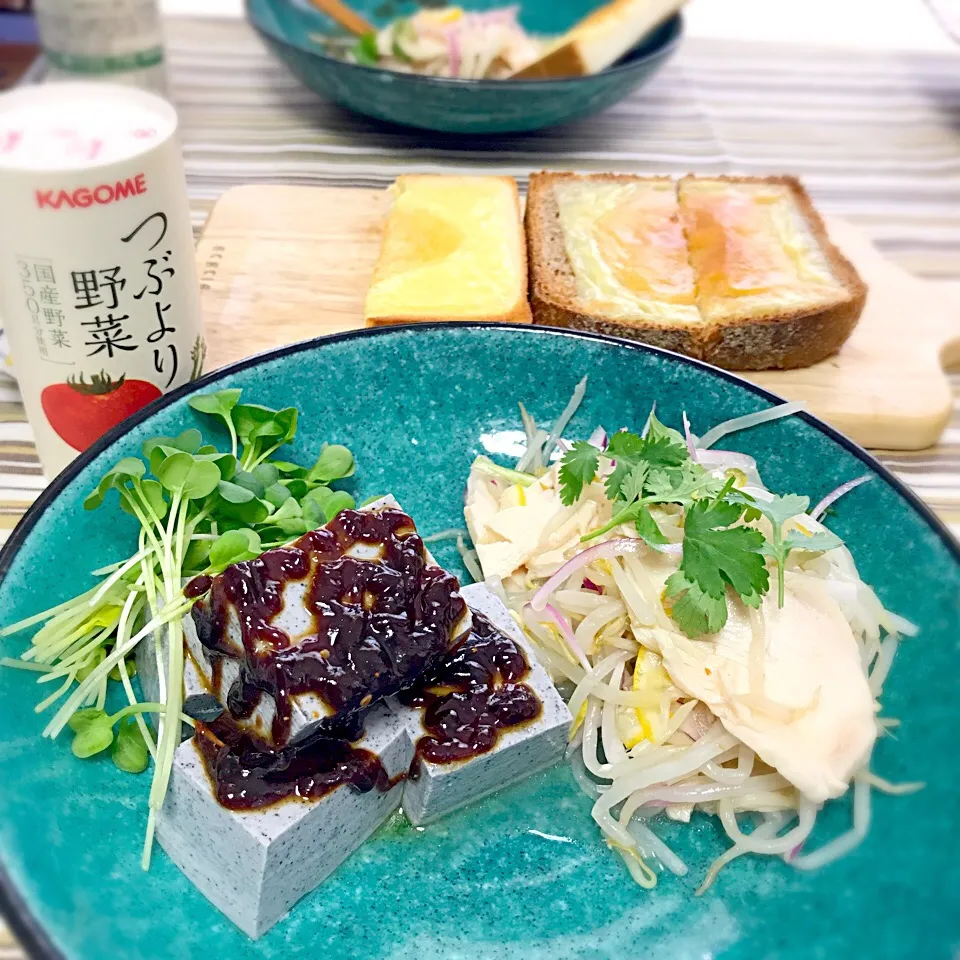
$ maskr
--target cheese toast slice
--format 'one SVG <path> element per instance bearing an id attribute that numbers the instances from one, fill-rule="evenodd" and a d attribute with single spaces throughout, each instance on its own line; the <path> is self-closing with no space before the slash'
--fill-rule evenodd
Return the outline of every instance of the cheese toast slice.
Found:
<path id="1" fill-rule="evenodd" d="M 527 297 L 527 260 L 517 187 L 513 178 L 428 175 L 400 176 L 394 186 L 394 202 L 385 224 L 379 258 L 365 304 L 365 318 L 368 326 L 425 321 L 457 320 L 530 322 L 531 317 Z"/>

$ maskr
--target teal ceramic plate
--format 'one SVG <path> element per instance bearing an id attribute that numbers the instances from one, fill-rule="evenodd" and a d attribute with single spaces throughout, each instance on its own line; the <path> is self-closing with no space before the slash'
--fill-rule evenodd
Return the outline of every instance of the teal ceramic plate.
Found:
<path id="1" fill-rule="evenodd" d="M 914 796 L 875 798 L 870 837 L 855 853 L 815 874 L 799 873 L 777 859 L 741 857 L 701 899 L 692 895 L 710 860 L 728 845 L 714 821 L 704 816 L 666 829 L 666 838 L 692 867 L 687 878 L 665 875 L 652 893 L 633 885 L 619 859 L 602 845 L 585 799 L 565 765 L 539 775 L 421 832 L 394 824 L 379 833 L 257 944 L 248 940 L 217 913 L 158 850 L 149 875 L 138 864 L 149 780 L 119 773 L 109 761 L 76 761 L 66 742 L 41 741 L 34 683 L 21 672 L 0 669 L 0 893 L 9 921 L 36 957 L 76 960 L 197 960 L 202 957 L 236 960 L 360 960 L 654 958 L 948 958 L 960 947 L 960 866 L 954 832 L 960 820 L 960 769 L 956 750 L 960 550 L 929 512 L 874 460 L 830 429 L 804 415 L 738 434 L 731 445 L 757 458 L 769 487 L 819 496 L 868 470 L 877 476 L 838 503 L 832 527 L 850 544 L 864 579 L 876 586 L 884 605 L 920 624 L 921 636 L 903 644 L 885 693 L 885 714 L 903 719 L 896 738 L 879 742 L 873 767 L 891 780 L 926 780 L 929 786 Z M 383 329 L 306 342 L 225 368 L 149 407 L 79 458 L 42 496 L 1 554 L 0 610 L 6 623 L 80 591 L 92 568 L 129 552 L 132 528 L 119 513 L 84 513 L 80 501 L 118 457 L 137 453 L 144 437 L 177 432 L 195 419 L 186 402 L 190 392 L 229 385 L 270 406 L 296 405 L 303 412 L 296 450 L 306 460 L 324 439 L 348 443 L 358 454 L 357 497 L 392 491 L 427 532 L 460 524 L 464 480 L 474 454 L 498 452 L 520 426 L 516 403 L 521 398 L 540 421 L 555 418 L 584 372 L 591 380 L 572 432 L 642 424 L 654 399 L 661 418 L 675 424 L 686 409 L 696 433 L 725 418 L 765 408 L 778 399 L 715 368 L 635 344 L 547 329 L 457 324 Z M 818 820 L 817 840 L 844 829 L 851 811 L 842 800 Z M 439 550 L 440 560 L 457 568 L 455 550 Z M 20 651 L 19 640 L 7 640 L 4 653 Z"/>
<path id="2" fill-rule="evenodd" d="M 407 74 L 353 64 L 325 55 L 321 42 L 326 36 L 343 36 L 336 24 L 305 0 L 245 0 L 247 17 L 270 48 L 307 87 L 345 107 L 381 120 L 442 132 L 485 135 L 495 133 L 530 131 L 562 123 L 604 110 L 650 79 L 673 53 L 681 34 L 681 16 L 674 16 L 652 32 L 613 67 L 588 76 L 538 81 L 466 80 Z M 548 36 L 561 34 L 599 5 L 601 0 L 524 0 L 520 14 L 521 25 L 535 35 Z M 351 5 L 378 28 L 419 8 L 415 0 L 352 0 Z M 463 5 L 473 12 L 504 6 L 506 0 L 467 0 Z"/>

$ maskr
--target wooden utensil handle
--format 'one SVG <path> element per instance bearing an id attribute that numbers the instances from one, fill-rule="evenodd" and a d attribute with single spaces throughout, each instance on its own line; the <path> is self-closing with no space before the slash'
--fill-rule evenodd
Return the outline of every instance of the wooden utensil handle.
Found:
<path id="1" fill-rule="evenodd" d="M 375 29 L 371 23 L 341 0 L 310 0 L 314 5 L 350 32 L 358 36 L 374 33 Z"/>

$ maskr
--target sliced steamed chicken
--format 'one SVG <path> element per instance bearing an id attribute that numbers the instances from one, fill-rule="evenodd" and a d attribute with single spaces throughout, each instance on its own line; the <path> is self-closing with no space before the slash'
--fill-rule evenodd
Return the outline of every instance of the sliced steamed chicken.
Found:
<path id="1" fill-rule="evenodd" d="M 485 577 L 497 576 L 504 580 L 522 571 L 536 577 L 548 576 L 575 552 L 583 535 L 609 518 L 610 508 L 600 484 L 594 484 L 596 491 L 587 490 L 585 496 L 572 507 L 565 507 L 561 502 L 556 465 L 538 479 L 502 469 L 482 457 L 474 462 L 469 475 L 464 513 L 469 531 Z"/>
<path id="2" fill-rule="evenodd" d="M 812 801 L 819 803 L 844 793 L 854 772 L 867 760 L 877 734 L 876 705 L 861 662 L 859 646 L 846 616 L 820 579 L 795 568 L 787 572 L 784 605 L 780 609 L 775 585 L 758 610 L 751 610 L 730 595 L 728 621 L 719 633 L 690 641 L 660 610 L 654 618 L 631 611 L 635 635 L 646 647 L 658 652 L 671 682 L 685 694 L 706 704 L 723 725 Z M 580 536 L 608 520 L 609 508 L 601 483 L 593 483 L 574 507 L 565 507 L 560 500 L 556 467 L 534 481 L 500 470 L 481 458 L 470 472 L 465 510 L 466 521 L 485 575 L 501 577 L 509 590 L 511 577 L 519 585 L 525 577 L 546 578 L 581 549 Z M 640 593 L 661 595 L 666 578 L 676 569 L 680 558 L 652 551 L 629 567 L 649 580 Z"/>
<path id="3" fill-rule="evenodd" d="M 766 595 L 758 611 L 731 600 L 727 624 L 716 634 L 693 641 L 674 631 L 652 630 L 650 646 L 658 646 L 665 667 L 676 686 L 707 705 L 722 724 L 815 803 L 844 794 L 854 772 L 866 761 L 876 737 L 875 706 L 861 663 L 859 646 L 838 605 L 815 579 L 788 575 L 783 607 L 779 609 L 775 590 Z"/>

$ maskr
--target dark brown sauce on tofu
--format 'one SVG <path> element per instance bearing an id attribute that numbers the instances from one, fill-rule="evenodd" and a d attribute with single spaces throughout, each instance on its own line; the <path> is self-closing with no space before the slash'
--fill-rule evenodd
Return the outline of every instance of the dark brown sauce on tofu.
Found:
<path id="1" fill-rule="evenodd" d="M 491 751 L 504 730 L 535 720 L 541 713 L 542 705 L 534 690 L 522 681 L 529 672 L 529 666 L 521 648 L 482 615 L 474 612 L 472 632 L 457 649 L 425 673 L 414 687 L 401 693 L 399 698 L 403 704 L 423 709 L 423 724 L 427 734 L 418 741 L 413 773 L 415 777 L 417 761 L 423 759 L 438 764 L 456 762 Z"/>
<path id="2" fill-rule="evenodd" d="M 283 745 L 289 739 L 292 695 L 316 693 L 330 709 L 332 717 L 318 721 L 328 735 L 336 735 L 347 718 L 375 701 L 404 689 L 458 642 L 455 629 L 467 611 L 456 578 L 441 569 L 427 564 L 424 546 L 409 515 L 389 508 L 376 512 L 344 511 L 325 527 L 309 532 L 289 546 L 267 551 L 258 558 L 232 565 L 209 584 L 193 582 L 187 586 L 188 595 L 209 585 L 209 596 L 196 602 L 192 612 L 199 639 L 216 660 L 225 657 L 241 660 L 241 676 L 228 692 L 227 706 L 237 719 L 251 716 L 263 692 L 274 698 L 277 708 L 272 731 L 274 744 Z M 310 620 L 306 634 L 296 642 L 272 622 L 283 608 L 285 584 L 304 581 L 303 604 Z M 242 650 L 226 634 L 231 610 L 239 618 Z M 376 559 L 348 555 L 358 545 L 377 550 Z"/>
<path id="3" fill-rule="evenodd" d="M 362 794 L 375 789 L 386 792 L 402 780 L 402 776 L 391 780 L 377 754 L 356 746 L 347 740 L 322 737 L 314 737 L 277 750 L 243 730 L 224 715 L 209 724 L 197 723 L 194 741 L 212 785 L 215 798 L 224 807 L 236 811 L 260 809 L 288 799 L 316 801 L 345 783 Z M 359 720 L 356 735 L 363 729 Z"/>

